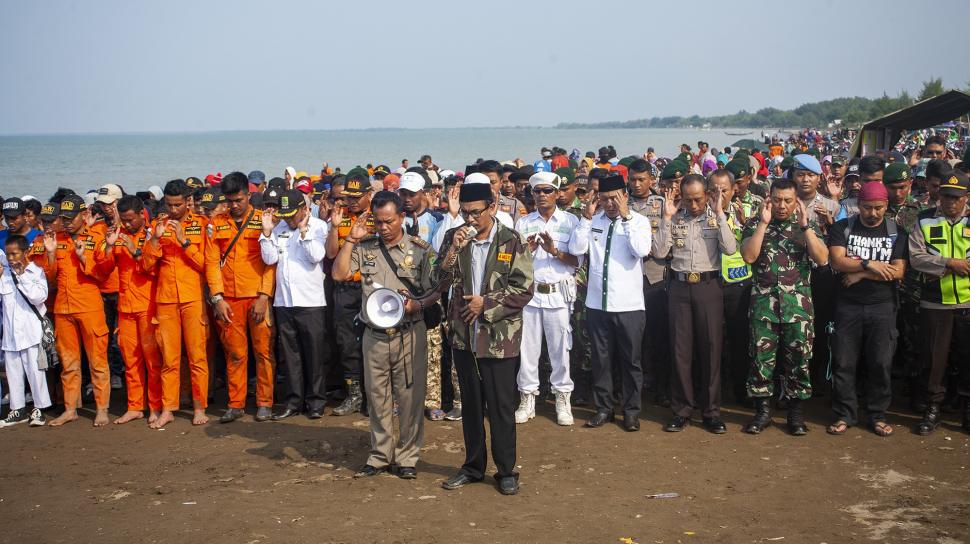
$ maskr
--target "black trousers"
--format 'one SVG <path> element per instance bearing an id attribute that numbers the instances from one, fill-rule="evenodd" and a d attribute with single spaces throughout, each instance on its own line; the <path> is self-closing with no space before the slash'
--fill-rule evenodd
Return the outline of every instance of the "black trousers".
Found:
<path id="1" fill-rule="evenodd" d="M 866 404 L 870 422 L 885 420 L 885 413 L 891 403 L 891 368 L 898 332 L 896 326 L 896 308 L 893 302 L 878 304 L 864 305 L 841 301 L 836 304 L 834 315 L 835 325 L 832 340 L 833 370 L 832 374 L 833 389 L 832 408 L 836 417 L 851 425 L 858 424 L 858 404 L 856 384 L 857 369 L 861 357 L 866 366 Z"/>
<path id="2" fill-rule="evenodd" d="M 970 402 L 970 309 L 934 309 L 920 308 L 923 368 L 928 402 L 940 404 L 945 400 L 946 389 L 945 378 L 952 343 L 953 355 L 952 359 L 957 366 L 958 382 L 958 394 L 966 402 Z"/>
<path id="3" fill-rule="evenodd" d="M 748 281 L 723 285 L 724 316 L 725 324 L 724 352 L 721 359 L 727 363 L 722 368 L 722 374 L 727 376 L 726 380 L 737 402 L 743 402 L 747 396 L 746 385 L 747 377 L 752 365 L 752 359 L 750 355 L 750 322 L 749 318 L 750 298 L 752 283 Z"/>
<path id="4" fill-rule="evenodd" d="M 694 284 L 673 280 L 668 287 L 669 320 L 676 326 L 670 328 L 670 344 L 674 362 L 671 383 L 671 409 L 676 416 L 689 417 L 695 407 L 702 409 L 704 417 L 719 417 L 721 396 L 721 358 L 723 334 L 723 294 L 719 278 L 714 278 Z M 699 367 L 699 400 L 694 398 L 693 362 L 696 357 Z"/>
<path id="5" fill-rule="evenodd" d="M 325 404 L 325 396 L 324 381 L 330 353 L 326 348 L 325 335 L 325 316 L 324 307 L 296 307 L 292 308 L 276 307 L 276 320 L 280 349 L 286 368 L 287 388 L 285 401 L 287 408 L 296 410 L 323 411 Z"/>
<path id="6" fill-rule="evenodd" d="M 106 323 L 108 327 L 108 351 L 107 351 L 110 374 L 117 376 L 125 376 L 125 365 L 117 340 L 116 332 L 118 324 L 118 293 L 102 293 L 103 308 L 104 310 Z"/>
<path id="7" fill-rule="evenodd" d="M 810 376 L 813 392 L 817 394 L 825 392 L 826 375 L 831 355 L 829 345 L 828 323 L 833 321 L 834 317 L 835 295 L 838 285 L 838 279 L 829 267 L 812 268 L 811 277 L 811 289 L 814 314 L 814 323 L 815 337 L 813 343 L 813 356 L 810 362 Z"/>
<path id="8" fill-rule="evenodd" d="M 641 394 L 643 379 L 640 345 L 642 340 L 645 323 L 645 314 L 643 310 L 620 312 L 608 312 L 587 308 L 587 323 L 592 351 L 592 388 L 594 407 L 601 412 L 614 412 L 612 368 L 614 364 L 618 366 L 622 385 L 622 407 L 625 416 L 634 417 L 638 416 L 641 410 Z"/>
<path id="9" fill-rule="evenodd" d="M 462 427 L 467 458 L 460 471 L 475 479 L 483 479 L 487 465 L 487 451 L 485 439 L 485 418 L 487 413 L 491 435 L 492 457 L 497 469 L 496 478 L 519 476 L 515 471 L 516 453 L 516 434 L 514 414 L 518 402 L 517 377 L 520 357 L 504 358 L 477 358 L 477 364 L 472 352 L 455 349 L 453 353 L 453 361 L 457 368 L 462 404 Z"/>
<path id="10" fill-rule="evenodd" d="M 362 350 L 354 325 L 355 319 L 360 312 L 362 301 L 361 287 L 359 283 L 340 282 L 334 285 L 334 302 L 333 315 L 337 346 L 339 350 L 340 362 L 345 380 L 361 382 L 363 369 Z"/>
<path id="11" fill-rule="evenodd" d="M 669 398 L 670 394 L 670 383 L 671 365 L 668 336 L 669 332 L 667 286 L 665 280 L 649 285 L 644 277 L 643 293 L 646 311 L 644 332 L 641 344 L 641 363 L 647 375 L 651 378 L 657 395 L 662 395 Z"/>

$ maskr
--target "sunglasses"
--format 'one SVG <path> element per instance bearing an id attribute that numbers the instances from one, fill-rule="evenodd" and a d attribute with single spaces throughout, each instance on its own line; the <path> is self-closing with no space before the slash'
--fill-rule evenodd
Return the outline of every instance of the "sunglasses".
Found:
<path id="1" fill-rule="evenodd" d="M 532 189 L 533 194 L 547 194 L 545 195 L 553 194 L 556 190 L 556 189 L 549 187 L 543 188 L 537 187 Z"/>

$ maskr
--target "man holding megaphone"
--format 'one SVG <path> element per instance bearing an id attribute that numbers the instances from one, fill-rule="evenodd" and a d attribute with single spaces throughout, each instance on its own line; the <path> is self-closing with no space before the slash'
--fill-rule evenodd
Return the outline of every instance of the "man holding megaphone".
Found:
<path id="1" fill-rule="evenodd" d="M 419 237 L 406 235 L 404 231 L 405 210 L 402 198 L 393 192 L 381 191 L 374 195 L 370 208 L 357 218 L 338 253 L 331 273 L 336 281 L 349 281 L 358 271 L 361 275 L 362 295 L 360 318 L 366 326 L 362 335 L 363 375 L 369 410 L 372 446 L 367 462 L 355 477 L 375 476 L 392 469 L 401 479 L 416 479 L 416 466 L 423 437 L 423 411 L 427 385 L 427 345 L 423 309 L 438 298 L 434 295 L 417 300 L 404 298 L 400 292 L 422 295 L 431 288 L 431 275 L 436 256 L 429 244 Z M 393 434 L 393 404 L 396 397 L 399 407 L 400 433 L 396 445 Z M 371 217 L 377 236 L 371 235 L 367 225 Z"/>

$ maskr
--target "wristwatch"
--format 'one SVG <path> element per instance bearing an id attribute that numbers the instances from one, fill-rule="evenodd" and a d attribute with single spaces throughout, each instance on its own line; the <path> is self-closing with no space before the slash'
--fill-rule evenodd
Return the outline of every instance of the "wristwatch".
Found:
<path id="1" fill-rule="evenodd" d="M 209 299 L 210 305 L 214 305 L 224 300 L 224 296 L 221 294 L 214 294 L 216 295 L 212 295 Z"/>
<path id="2" fill-rule="evenodd" d="M 863 270 L 868 270 L 870 261 L 867 259 L 863 259 L 860 264 Z"/>
<path id="3" fill-rule="evenodd" d="M 188 248 L 191 244 L 192 243 L 191 240 L 187 239 L 180 245 L 185 249 Z"/>
<path id="4" fill-rule="evenodd" d="M 142 250 L 140 249 L 136 249 L 134 253 L 132 254 L 133 258 L 137 259 L 141 257 L 142 253 Z"/>

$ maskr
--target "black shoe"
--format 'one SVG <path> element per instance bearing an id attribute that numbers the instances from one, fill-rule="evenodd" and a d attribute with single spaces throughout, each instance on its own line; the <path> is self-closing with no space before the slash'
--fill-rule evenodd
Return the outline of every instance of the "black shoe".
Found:
<path id="1" fill-rule="evenodd" d="M 640 424 L 638 416 L 634 415 L 624 415 L 623 426 L 626 432 L 635 432 L 640 430 Z"/>
<path id="2" fill-rule="evenodd" d="M 755 403 L 757 411 L 755 417 L 744 429 L 745 432 L 751 434 L 759 434 L 771 424 L 771 398 L 756 398 Z"/>
<path id="3" fill-rule="evenodd" d="M 597 412 L 594 416 L 585 423 L 585 426 L 589 428 L 595 428 L 600 427 L 609 421 L 610 422 L 614 421 L 615 419 L 613 412 Z"/>
<path id="4" fill-rule="evenodd" d="M 351 414 L 362 410 L 363 397 L 360 382 L 356 381 L 348 381 L 347 396 L 343 402 L 337 407 L 332 410 L 332 415 L 337 416 L 343 416 Z"/>
<path id="5" fill-rule="evenodd" d="M 442 488 L 449 490 L 456 490 L 468 484 L 481 481 L 481 479 L 477 479 L 470 476 L 463 472 L 459 472 L 441 484 Z"/>
<path id="6" fill-rule="evenodd" d="M 308 413 L 307 417 L 314 420 L 322 418 L 324 414 L 324 410 L 322 409 L 315 409 L 317 410 L 312 410 Z"/>
<path id="7" fill-rule="evenodd" d="M 787 418 L 787 426 L 790 433 L 794 436 L 802 436 L 808 433 L 808 429 L 804 421 L 803 408 L 803 404 L 801 399 L 793 398 L 795 399 L 790 399 L 789 404 Z"/>
<path id="8" fill-rule="evenodd" d="M 498 478 L 498 485 L 500 493 L 504 495 L 514 495 L 518 493 L 519 489 L 518 479 L 513 476 Z"/>
<path id="9" fill-rule="evenodd" d="M 686 427 L 690 425 L 690 419 L 686 417 L 680 416 L 674 416 L 671 420 L 667 422 L 663 428 L 664 431 L 669 432 L 678 432 L 683 431 Z"/>
<path id="10" fill-rule="evenodd" d="M 244 416 L 244 410 L 236 408 L 230 408 L 220 417 L 219 422 L 225 424 L 230 423 Z"/>
<path id="11" fill-rule="evenodd" d="M 272 409 L 269 407 L 262 406 L 264 407 L 258 407 L 257 412 L 254 419 L 258 422 L 264 422 L 273 419 Z"/>
<path id="12" fill-rule="evenodd" d="M 727 432 L 726 426 L 720 417 L 714 416 L 716 417 L 707 417 L 703 418 L 703 425 L 705 429 L 714 434 L 723 434 Z"/>
<path id="13" fill-rule="evenodd" d="M 354 478 L 361 478 L 375 476 L 382 474 L 387 472 L 387 466 L 378 468 L 367 464 L 354 474 Z"/>
<path id="14" fill-rule="evenodd" d="M 402 479 L 417 479 L 417 470 L 413 467 L 399 467 L 396 472 L 397 476 Z"/>
<path id="15" fill-rule="evenodd" d="M 940 405 L 936 403 L 929 403 L 926 408 L 923 418 L 917 425 L 915 431 L 918 435 L 925 436 L 930 435 L 941 424 L 941 416 Z"/>
<path id="16" fill-rule="evenodd" d="M 272 418 L 274 421 L 278 421 L 282 420 L 299 415 L 301 413 L 300 410 L 288 408 L 281 413 L 273 416 Z"/>

